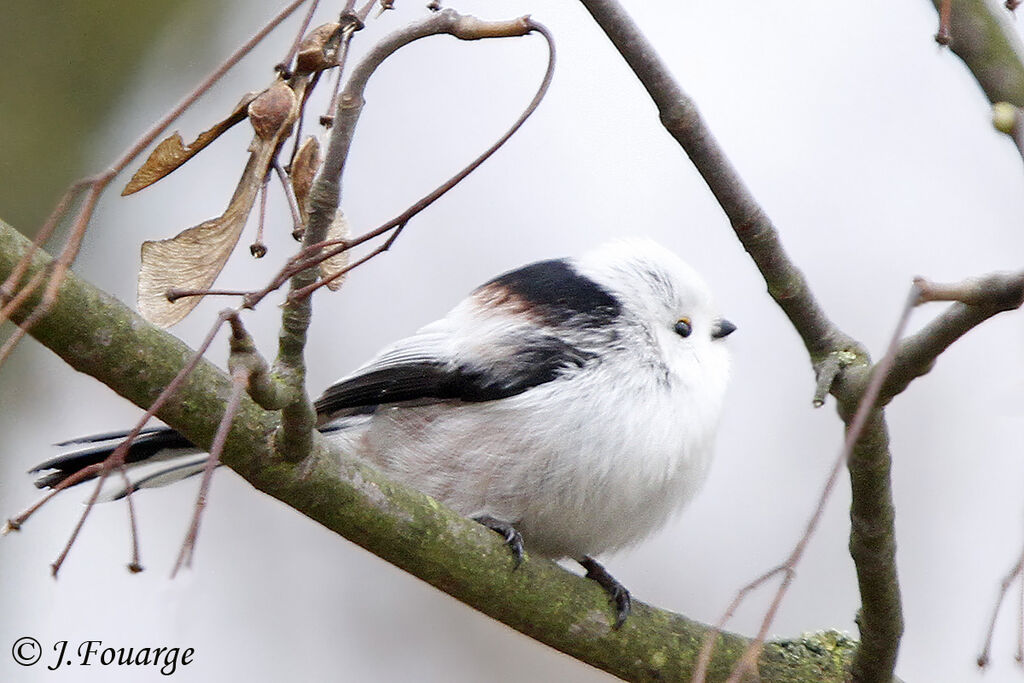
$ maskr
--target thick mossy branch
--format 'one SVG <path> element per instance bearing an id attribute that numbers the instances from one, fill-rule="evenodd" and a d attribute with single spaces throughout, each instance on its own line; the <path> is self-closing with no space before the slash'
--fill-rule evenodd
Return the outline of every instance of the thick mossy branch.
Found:
<path id="1" fill-rule="evenodd" d="M 317 459 L 309 469 L 273 459 L 269 439 L 277 424 L 277 419 L 244 397 L 221 460 L 258 488 L 332 530 L 482 612 L 534 638 L 594 666 L 629 680 L 687 680 L 708 626 L 638 602 L 623 629 L 613 631 L 607 596 L 599 586 L 548 561 L 528 558 L 518 570 L 512 571 L 512 558 L 498 536 L 423 495 L 389 481 L 367 466 L 348 460 Z M 146 322 L 117 301 L 71 274 L 61 286 L 55 306 L 32 330 L 32 335 L 77 369 L 94 377 L 142 407 L 148 405 L 192 355 L 183 342 Z M 854 644 L 843 636 L 825 634 L 767 645 L 761 660 L 760 672 L 762 681 L 844 681 Z M 231 386 L 226 373 L 202 361 L 179 393 L 158 416 L 197 443 L 206 446 L 212 441 Z M 721 635 L 708 681 L 724 681 L 749 640 L 732 634 Z M 0 221 L 0 279 L 6 276 L 29 247 L 28 240 Z M 50 262 L 41 252 L 34 260 L 30 274 Z M 32 309 L 22 308 L 13 318 L 22 320 Z"/>

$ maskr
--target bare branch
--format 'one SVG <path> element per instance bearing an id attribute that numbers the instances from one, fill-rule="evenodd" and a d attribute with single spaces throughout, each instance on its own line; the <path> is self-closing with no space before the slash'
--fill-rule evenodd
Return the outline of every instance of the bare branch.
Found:
<path id="1" fill-rule="evenodd" d="M 988 0 L 957 0 L 948 3 L 950 12 L 948 21 L 950 49 L 961 59 L 971 72 L 991 103 L 1006 101 L 1018 106 L 1024 106 L 1024 65 L 1021 61 L 1021 45 L 1015 31 L 1009 27 L 1004 13 Z M 939 12 L 948 0 L 930 0 Z"/>
<path id="2" fill-rule="evenodd" d="M 757 660 L 771 624 L 785 594 L 795 576 L 795 570 L 823 515 L 841 471 L 853 455 L 875 409 L 883 382 L 892 365 L 911 311 L 919 300 L 919 291 L 916 283 L 912 288 L 890 341 L 886 354 L 874 369 L 875 373 L 862 395 L 855 414 L 849 422 L 846 438 L 819 497 L 816 507 L 802 535 L 791 553 L 784 562 L 741 589 L 716 628 L 722 627 L 749 593 L 777 574 L 783 574 L 783 579 L 767 611 L 757 634 L 738 664 L 731 681 L 739 681 L 738 676 L 752 669 Z M 882 639 L 884 648 L 888 650 L 889 629 L 897 629 L 896 642 L 902 627 L 902 620 L 898 614 L 885 616 L 886 623 L 871 633 L 883 631 L 887 637 Z M 862 586 L 862 620 L 872 618 L 875 611 L 872 596 L 878 589 L 873 586 L 866 590 Z M 876 680 L 871 677 L 878 673 L 887 677 L 891 676 L 893 663 L 880 662 L 876 672 L 863 672 L 867 677 L 854 680 Z M 855 523 L 851 538 L 851 546 L 858 545 L 861 531 Z M 896 571 L 893 562 L 882 562 L 879 571 Z M 709 650 L 714 640 L 706 637 L 701 661 L 705 659 L 704 651 Z M 886 611 L 890 608 L 888 598 L 882 600 L 881 610 Z M 886 587 L 895 585 L 895 576 L 892 581 L 879 582 Z M 858 650 L 858 662 L 864 659 Z M 895 649 L 890 655 L 895 658 Z"/>
<path id="3" fill-rule="evenodd" d="M 977 665 L 981 668 L 987 667 L 990 662 L 993 636 L 999 612 L 1009 590 L 1015 582 L 1020 582 L 1022 594 L 1024 596 L 1024 581 L 1021 581 L 1022 572 L 1024 572 L 1024 551 L 1022 551 L 1015 564 L 1005 576 L 1001 582 L 1000 587 L 990 620 L 982 652 L 977 659 Z M 1021 661 L 1020 653 L 1023 646 L 1021 644 L 1024 640 L 1024 628 L 1019 628 L 1018 639 L 1018 651 L 1017 660 Z"/>
<path id="4" fill-rule="evenodd" d="M 21 339 L 45 313 L 54 301 L 57 290 L 77 254 L 86 231 L 89 219 L 100 195 L 114 175 L 109 171 L 76 184 L 68 192 L 68 196 L 77 191 L 77 187 L 84 184 L 88 189 L 84 200 L 72 224 L 68 240 L 61 252 L 53 262 L 46 277 L 46 286 L 42 297 L 38 300 L 32 313 L 20 323 L 0 348 L 0 366 L 4 362 Z M 60 220 L 60 215 L 53 214 L 48 222 L 51 232 Z M 70 196 L 58 203 L 58 208 L 70 205 Z M 38 236 L 33 248 L 38 248 L 40 238 Z M 5 288 L 11 278 L 5 279 Z M 31 251 L 25 258 L 31 258 Z M 45 230 L 39 234 L 46 234 Z"/>
<path id="5" fill-rule="evenodd" d="M 926 301 L 957 301 L 917 333 L 903 340 L 881 393 L 881 403 L 886 403 L 907 388 L 911 381 L 929 372 L 936 358 L 958 339 L 975 327 L 998 313 L 1019 308 L 1024 300 L 1024 271 L 1017 273 L 994 274 L 953 285 L 934 284 L 921 279 L 916 282 Z"/>
<path id="6" fill-rule="evenodd" d="M 124 483 L 126 492 L 125 498 L 129 521 L 129 531 L 131 546 L 131 560 L 128 566 L 129 571 L 133 573 L 138 573 L 144 570 L 140 558 L 139 537 L 137 519 L 132 493 L 133 487 L 132 483 L 128 478 L 125 467 L 123 465 L 117 469 Z"/>
<path id="7" fill-rule="evenodd" d="M 203 342 L 169 383 L 162 389 L 157 397 L 123 440 L 103 462 L 84 468 L 62 482 L 56 490 L 62 490 L 82 481 L 97 476 L 98 480 L 84 510 L 62 552 L 51 566 L 54 577 L 56 577 L 92 509 L 109 474 L 115 469 L 121 471 L 125 463 L 125 458 L 131 445 L 148 423 L 178 391 L 196 368 L 226 318 L 235 312 L 226 311 L 221 314 Z M 132 571 L 137 567 L 141 569 L 138 559 L 137 546 L 134 545 L 135 531 L 134 523 L 132 527 L 133 547 L 133 559 L 129 566 Z M 130 514 L 134 521 L 134 511 L 130 500 L 132 489 L 129 485 L 127 496 Z M 41 502 L 32 508 L 30 514 L 39 508 L 41 504 L 53 496 L 46 496 Z M 25 521 L 29 515 L 23 514 L 19 519 L 20 524 Z M 37 307 L 32 314 L 41 309 Z"/>
<path id="8" fill-rule="evenodd" d="M 273 381 L 268 364 L 256 348 L 255 341 L 245 329 L 237 312 L 233 312 L 228 319 L 232 332 L 230 339 L 230 353 L 228 363 L 229 371 L 234 378 L 236 371 L 244 371 L 247 379 L 246 389 L 250 397 L 266 410 L 279 410 L 286 402 L 288 397 L 279 383 Z"/>
<path id="9" fill-rule="evenodd" d="M 813 295 L 804 276 L 787 255 L 772 222 L 758 204 L 705 124 L 695 104 L 676 82 L 650 43 L 619 3 L 614 0 L 580 0 L 637 76 L 657 107 L 661 122 L 683 149 L 703 178 L 726 214 L 737 236 L 759 269 L 767 284 L 771 295 L 789 318 L 816 363 L 834 351 L 857 348 L 856 344 L 831 322 Z"/>
<path id="10" fill-rule="evenodd" d="M 171 576 L 174 577 L 182 566 L 190 567 L 196 544 L 202 515 L 210 489 L 213 473 L 218 465 L 231 427 L 240 409 L 242 395 L 249 380 L 249 371 L 245 364 L 239 364 L 233 370 L 231 376 L 232 389 L 206 460 L 201 483 L 189 529 L 183 542 Z M 229 318 L 234 324 L 238 324 L 237 313 L 232 311 Z"/>
<path id="11" fill-rule="evenodd" d="M 781 307 L 804 342 L 819 377 L 819 388 L 815 398 L 819 400 L 821 378 L 831 379 L 829 390 L 836 397 L 840 414 L 854 438 L 846 440 L 852 450 L 848 461 L 853 491 L 851 545 L 863 601 L 860 624 L 862 640 L 853 665 L 854 680 L 886 680 L 891 677 L 902 631 L 901 601 L 895 565 L 894 529 L 888 441 L 882 412 L 870 409 L 876 400 L 867 394 L 866 370 L 869 366 L 866 352 L 828 319 L 802 274 L 785 253 L 774 226 L 744 184 L 706 126 L 692 100 L 682 90 L 634 22 L 616 0 L 581 0 L 644 86 L 657 107 L 663 125 L 686 152 L 727 215 L 735 233 L 763 275 L 770 294 Z M 842 372 L 830 378 L 831 370 L 821 364 L 837 361 L 836 354 L 849 354 Z M 820 513 L 815 513 L 808 525 L 812 530 Z M 822 500 L 827 499 L 831 484 L 823 492 Z"/>

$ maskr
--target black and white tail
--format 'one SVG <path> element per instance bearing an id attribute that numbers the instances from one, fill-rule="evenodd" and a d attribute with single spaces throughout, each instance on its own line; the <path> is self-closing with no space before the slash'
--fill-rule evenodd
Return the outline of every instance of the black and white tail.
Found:
<path id="1" fill-rule="evenodd" d="M 129 448 L 125 458 L 126 467 L 130 470 L 155 463 L 162 463 L 159 468 L 132 480 L 134 489 L 161 487 L 200 473 L 203 469 L 208 456 L 178 432 L 166 427 L 157 427 L 143 430 Z M 104 461 L 122 442 L 129 432 L 111 432 L 71 440 L 56 444 L 61 447 L 80 447 L 37 465 L 30 473 L 45 473 L 34 482 L 38 488 L 53 488 L 83 468 Z M 114 489 L 104 492 L 102 499 L 113 500 L 121 498 L 129 492 L 120 477 L 112 477 L 118 484 Z"/>

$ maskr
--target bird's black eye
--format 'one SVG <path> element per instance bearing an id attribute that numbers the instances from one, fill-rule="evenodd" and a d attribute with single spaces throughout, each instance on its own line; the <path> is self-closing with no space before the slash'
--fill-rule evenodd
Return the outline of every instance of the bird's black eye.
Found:
<path id="1" fill-rule="evenodd" d="M 692 332 L 692 325 L 689 318 L 684 317 L 679 319 L 674 326 L 674 331 L 682 337 L 688 337 Z"/>

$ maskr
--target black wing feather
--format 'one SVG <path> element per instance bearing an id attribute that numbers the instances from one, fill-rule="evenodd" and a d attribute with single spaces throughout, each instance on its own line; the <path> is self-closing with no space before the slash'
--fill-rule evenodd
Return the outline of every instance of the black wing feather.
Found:
<path id="1" fill-rule="evenodd" d="M 509 397 L 555 379 L 567 368 L 581 367 L 592 355 L 556 338 L 548 337 L 490 367 L 478 367 L 468 364 L 457 366 L 419 360 L 396 363 L 368 370 L 331 386 L 314 404 L 321 417 L 329 418 L 344 411 L 406 401 L 439 400 L 459 400 L 467 402 L 483 402 Z"/>

